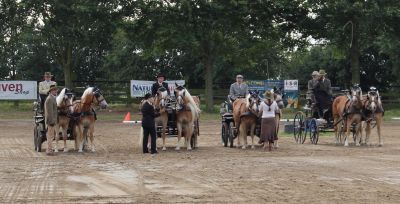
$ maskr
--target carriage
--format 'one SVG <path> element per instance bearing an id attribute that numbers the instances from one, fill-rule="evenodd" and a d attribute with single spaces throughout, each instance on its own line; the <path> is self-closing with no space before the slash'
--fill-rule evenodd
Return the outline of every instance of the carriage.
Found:
<path id="1" fill-rule="evenodd" d="M 168 137 L 177 137 L 178 133 L 177 124 L 176 118 L 177 104 L 175 96 L 170 96 L 170 97 L 166 105 L 166 110 L 168 113 L 168 121 L 167 125 L 166 132 L 165 132 Z M 197 140 L 200 133 L 199 126 L 199 119 L 197 118 L 194 124 L 194 130 L 191 141 L 191 146 L 194 150 L 197 146 Z M 162 137 L 163 130 L 163 126 L 159 124 L 157 124 L 156 129 L 157 137 Z"/>
<path id="2" fill-rule="evenodd" d="M 303 144 L 308 136 L 312 144 L 317 144 L 319 139 L 320 132 L 334 132 L 334 127 L 338 124 L 338 135 L 339 139 L 344 138 L 345 130 L 345 117 L 341 119 L 334 124 L 332 113 L 332 105 L 327 109 L 323 111 L 322 116 L 319 115 L 318 110 L 318 106 L 313 104 L 314 105 L 308 105 L 303 108 L 303 111 L 298 111 L 295 115 L 293 122 L 293 132 L 296 143 Z M 333 91 L 337 91 L 332 100 L 340 95 L 348 95 L 350 90 L 341 90 L 337 87 L 333 87 Z M 355 141 L 355 124 L 352 124 L 351 129 L 350 129 Z"/>
<path id="3" fill-rule="evenodd" d="M 234 139 L 236 139 L 238 135 L 236 129 L 233 117 L 233 113 L 229 111 L 228 107 L 229 105 L 227 101 L 225 101 L 225 102 L 221 104 L 220 112 L 221 118 L 221 137 L 224 147 L 228 146 L 232 148 L 233 147 Z M 257 120 L 257 122 L 255 130 L 255 135 L 260 138 L 261 130 L 261 124 L 260 120 Z"/>
<path id="4" fill-rule="evenodd" d="M 46 125 L 45 124 L 45 120 L 44 111 L 41 109 L 40 104 L 41 100 L 39 96 L 38 99 L 34 104 L 33 111 L 35 112 L 34 119 L 34 136 L 33 138 L 35 151 L 40 152 L 41 152 L 42 147 L 42 143 L 44 143 L 47 139 L 46 135 L 47 131 Z M 72 130 L 73 130 L 73 120 L 71 120 L 67 131 L 67 139 L 69 140 L 73 140 L 76 138 L 75 137 Z M 63 135 L 57 135 L 60 137 Z"/>

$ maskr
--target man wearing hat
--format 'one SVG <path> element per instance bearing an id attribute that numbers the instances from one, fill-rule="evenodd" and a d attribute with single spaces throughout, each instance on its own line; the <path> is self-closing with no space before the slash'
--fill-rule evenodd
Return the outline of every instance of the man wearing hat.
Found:
<path id="1" fill-rule="evenodd" d="M 325 110 L 329 109 L 332 103 L 332 93 L 331 84 L 330 80 L 326 78 L 326 74 L 325 70 L 321 69 L 318 74 L 319 74 L 319 76 L 314 87 L 314 93 L 318 109 L 319 115 L 319 117 L 323 117 L 324 113 Z"/>
<path id="2" fill-rule="evenodd" d="M 51 155 L 53 154 L 52 143 L 54 138 L 56 134 L 56 130 L 55 127 L 58 121 L 57 103 L 56 101 L 57 91 L 58 91 L 56 86 L 55 85 L 51 85 L 48 92 L 48 95 L 46 99 L 44 104 L 45 112 L 45 121 L 47 128 L 47 139 L 48 147 L 46 151 L 47 155 Z"/>
<path id="3" fill-rule="evenodd" d="M 156 139 L 155 118 L 159 116 L 159 112 L 156 112 L 153 106 L 153 101 L 150 100 L 152 94 L 148 93 L 144 96 L 144 102 L 141 110 L 142 114 L 142 118 L 143 138 L 143 153 L 149 153 L 148 147 L 147 147 L 149 136 L 150 134 L 151 140 L 151 154 L 155 154 L 157 153 L 156 144 Z"/>
<path id="4" fill-rule="evenodd" d="M 57 84 L 56 82 L 51 80 L 53 75 L 49 72 L 45 72 L 44 75 L 44 81 L 40 82 L 39 85 L 39 93 L 41 101 L 41 109 L 44 110 L 44 104 L 46 99 L 48 95 L 49 89 L 50 91 L 50 86 L 52 85 L 56 86 Z"/>
<path id="5" fill-rule="evenodd" d="M 165 75 L 162 74 L 158 74 L 157 77 L 157 82 L 152 85 L 151 91 L 152 91 L 151 95 L 154 96 L 155 96 L 157 92 L 160 87 L 165 87 L 163 88 L 167 89 L 168 95 L 170 95 L 170 91 L 168 87 L 168 83 L 164 82 L 166 78 Z"/>
<path id="6" fill-rule="evenodd" d="M 312 79 L 308 81 L 308 89 L 306 97 L 307 101 L 307 106 L 311 107 L 316 100 L 315 99 L 314 92 L 314 88 L 318 80 L 319 76 L 319 72 L 317 71 L 313 71 L 311 75 L 312 77 Z"/>
<path id="7" fill-rule="evenodd" d="M 232 104 L 237 98 L 244 97 L 249 93 L 247 83 L 246 85 L 243 81 L 243 75 L 240 75 L 240 74 L 236 76 L 236 82 L 232 84 L 231 83 L 230 90 L 228 97 L 228 101 L 231 102 L 228 104 L 228 108 L 231 112 L 232 108 Z"/>

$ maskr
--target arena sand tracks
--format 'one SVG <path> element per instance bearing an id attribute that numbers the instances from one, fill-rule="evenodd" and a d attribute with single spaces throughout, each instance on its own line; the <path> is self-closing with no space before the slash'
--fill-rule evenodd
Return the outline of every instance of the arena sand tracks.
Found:
<path id="1" fill-rule="evenodd" d="M 260 148 L 243 150 L 222 147 L 220 136 L 220 125 L 218 121 L 201 122 L 200 126 L 199 149 L 189 152 L 185 150 L 175 151 L 176 138 L 167 138 L 168 149 L 154 157 L 141 154 L 138 145 L 138 126 L 128 126 L 120 123 L 99 121 L 95 129 L 97 153 L 86 152 L 82 154 L 75 152 L 64 153 L 60 152 L 57 156 L 49 157 L 42 153 L 35 153 L 33 149 L 32 133 L 33 125 L 31 120 L 0 120 L 0 202 L 7 203 L 15 202 L 30 203 L 125 203 L 129 202 L 166 203 L 202 203 L 206 202 L 261 203 L 269 202 L 280 203 L 397 203 L 400 199 L 400 121 L 384 123 L 383 133 L 385 141 L 384 147 L 343 147 L 334 145 L 334 137 L 322 137 L 319 145 L 296 145 L 291 137 L 281 138 L 281 149 L 271 152 L 262 152 Z M 375 133 L 371 140 L 377 145 L 377 141 Z M 73 148 L 73 141 L 68 141 L 68 147 Z"/>

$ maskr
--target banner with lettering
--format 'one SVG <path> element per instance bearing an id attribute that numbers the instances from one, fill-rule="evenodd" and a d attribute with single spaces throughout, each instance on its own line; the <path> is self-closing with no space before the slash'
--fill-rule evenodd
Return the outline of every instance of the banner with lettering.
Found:
<path id="1" fill-rule="evenodd" d="M 151 93 L 151 88 L 155 81 L 134 80 L 131 80 L 130 89 L 131 97 L 135 98 L 138 97 L 145 97 L 143 96 L 147 93 Z M 185 85 L 185 81 L 183 80 L 171 80 L 169 81 L 164 81 L 169 84 L 168 85 L 171 93 L 173 93 L 173 90 L 176 88 L 175 83 L 182 86 Z"/>
<path id="2" fill-rule="evenodd" d="M 0 100 L 36 100 L 37 98 L 37 82 L 35 81 L 0 81 Z"/>

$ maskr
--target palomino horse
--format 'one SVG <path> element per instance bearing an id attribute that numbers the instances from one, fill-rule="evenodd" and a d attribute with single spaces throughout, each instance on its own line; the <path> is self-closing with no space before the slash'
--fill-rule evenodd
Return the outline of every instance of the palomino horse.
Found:
<path id="1" fill-rule="evenodd" d="M 166 149 L 165 141 L 166 137 L 166 133 L 168 125 L 168 114 L 167 109 L 169 97 L 167 90 L 163 87 L 160 87 L 157 92 L 154 98 L 154 105 L 155 109 L 159 110 L 160 116 L 155 119 L 156 127 L 159 125 L 163 126 L 162 127 L 162 138 L 163 142 L 162 146 L 162 150 L 165 151 Z"/>
<path id="2" fill-rule="evenodd" d="M 339 130 L 338 125 L 340 125 L 340 121 L 344 119 L 344 125 L 343 130 L 346 130 L 344 146 L 348 146 L 348 138 L 352 125 L 355 124 L 355 140 L 356 146 L 360 145 L 358 137 L 359 136 L 361 137 L 362 107 L 362 90 L 357 84 L 351 87 L 351 95 L 349 96 L 344 95 L 336 97 L 332 105 L 332 112 L 334 120 L 335 130 L 336 144 L 342 143 L 339 140 Z"/>
<path id="3" fill-rule="evenodd" d="M 277 104 L 279 108 L 279 113 L 277 113 L 275 118 L 276 122 L 276 133 L 278 136 L 280 125 L 280 120 L 282 117 L 282 110 L 285 106 L 283 100 L 283 94 L 281 90 L 274 87 L 274 89 L 270 91 L 274 94 L 274 99 Z M 275 140 L 274 143 L 274 147 L 277 148 L 279 147 L 278 142 L 278 140 Z"/>
<path id="4" fill-rule="evenodd" d="M 255 129 L 257 122 L 259 111 L 261 101 L 257 91 L 253 92 L 250 92 L 245 98 L 240 98 L 235 100 L 233 104 L 233 114 L 236 130 L 237 128 L 238 140 L 238 147 L 242 146 L 241 145 L 241 141 L 243 138 L 243 144 L 242 149 L 246 149 L 247 145 L 247 136 L 249 132 L 251 137 L 252 141 L 251 149 L 255 149 L 254 143 L 254 139 Z"/>
<path id="5" fill-rule="evenodd" d="M 192 136 L 194 132 L 194 126 L 199 117 L 200 111 L 198 104 L 188 91 L 182 86 L 176 85 L 176 89 L 175 87 L 174 93 L 176 97 L 177 102 L 176 113 L 176 118 L 178 134 L 178 140 L 176 150 L 180 150 L 180 139 L 184 134 L 185 140 L 185 145 L 187 146 L 187 150 L 191 150 L 191 142 Z"/>
<path id="6" fill-rule="evenodd" d="M 97 87 L 88 87 L 84 92 L 82 96 L 80 101 L 75 101 L 73 107 L 73 115 L 79 115 L 76 125 L 76 127 L 78 134 L 76 138 L 76 147 L 79 143 L 79 152 L 83 152 L 84 141 L 87 141 L 88 133 L 90 138 L 91 144 L 91 151 L 95 153 L 94 136 L 94 131 L 95 117 L 94 113 L 92 109 L 92 105 L 96 105 L 101 107 L 103 109 L 107 108 L 108 105 L 101 92 Z"/>
<path id="7" fill-rule="evenodd" d="M 67 144 L 66 139 L 67 141 L 67 130 L 69 125 L 70 119 L 70 117 L 69 117 L 73 110 L 72 103 L 73 105 L 73 98 L 70 91 L 66 88 L 63 88 L 60 93 L 57 97 L 56 99 L 58 111 L 58 122 L 56 128 L 56 139 L 55 152 L 58 152 L 58 147 L 59 135 L 58 133 L 61 127 L 64 143 L 64 152 L 68 152 Z"/>
<path id="8" fill-rule="evenodd" d="M 375 125 L 377 129 L 378 138 L 379 146 L 383 146 L 383 142 L 381 138 L 381 126 L 383 119 L 384 112 L 383 109 L 382 103 L 380 97 L 379 92 L 375 87 L 371 87 L 367 94 L 366 98 L 364 98 L 363 103 L 363 112 L 366 117 L 365 124 L 366 124 L 365 131 L 366 131 L 365 144 L 369 145 L 369 139 L 371 132 L 372 123 L 376 123 Z"/>

